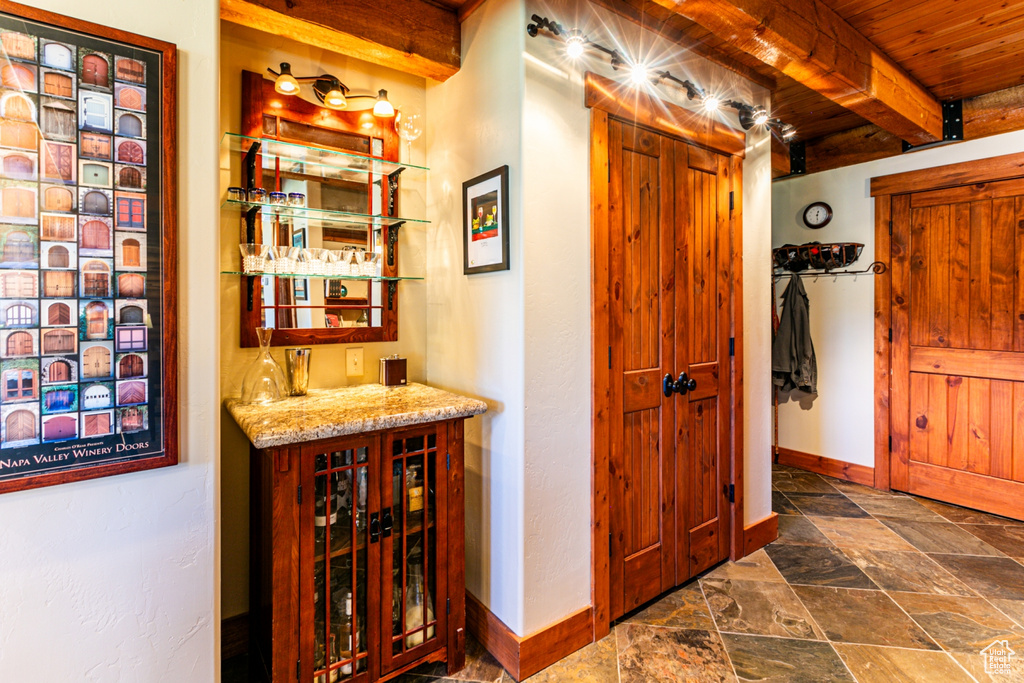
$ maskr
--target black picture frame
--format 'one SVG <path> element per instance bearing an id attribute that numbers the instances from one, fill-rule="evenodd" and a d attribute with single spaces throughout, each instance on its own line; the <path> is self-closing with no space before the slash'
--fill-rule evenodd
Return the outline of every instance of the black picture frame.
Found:
<path id="1" fill-rule="evenodd" d="M 462 232 L 465 275 L 510 270 L 509 236 L 511 224 L 509 212 L 508 192 L 509 166 L 505 165 L 463 183 L 463 215 Z M 484 230 L 492 225 L 494 230 Z M 479 243 L 488 243 L 485 248 Z M 494 253 L 496 249 L 500 249 L 500 253 Z"/>

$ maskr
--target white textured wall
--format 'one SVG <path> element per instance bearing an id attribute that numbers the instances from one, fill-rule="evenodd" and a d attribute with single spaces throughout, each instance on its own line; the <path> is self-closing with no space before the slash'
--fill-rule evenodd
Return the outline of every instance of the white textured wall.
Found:
<path id="1" fill-rule="evenodd" d="M 811 329 L 818 363 L 818 397 L 808 405 L 791 401 L 779 406 L 779 446 L 852 463 L 873 467 L 874 408 L 873 361 L 874 329 L 874 275 L 854 278 L 803 278 L 810 302 Z M 865 244 L 864 253 L 853 268 L 865 268 L 874 259 L 874 201 L 870 196 L 870 178 L 1017 152 L 1024 150 L 1024 130 L 1012 133 L 932 149 L 776 182 L 772 186 L 772 246 L 788 243 L 851 241 Z M 817 200 L 831 204 L 835 215 L 829 225 L 819 231 L 804 227 L 801 217 L 804 207 Z"/>
<path id="2" fill-rule="evenodd" d="M 466 422 L 466 587 L 516 633 L 523 633 L 524 408 L 523 203 L 522 125 L 524 12 L 521 0 L 491 0 L 475 11 L 462 26 L 462 70 L 446 82 L 427 84 L 427 155 L 429 166 L 427 212 L 432 224 L 428 233 L 427 284 L 427 379 L 432 385 L 487 400 L 488 414 Z M 510 166 L 511 270 L 470 276 L 463 275 L 462 214 L 462 182 L 506 164 Z"/>
<path id="3" fill-rule="evenodd" d="M 218 493 L 218 359 L 217 336 L 218 293 L 217 232 L 210 227 L 216 212 L 218 5 L 214 0 L 156 3 L 121 0 L 35 0 L 34 6 L 178 44 L 179 280 L 181 464 L 177 466 L 0 496 L 0 681 L 15 683 L 34 680 L 155 682 L 170 681 L 213 681 L 217 674 L 216 501 Z"/>

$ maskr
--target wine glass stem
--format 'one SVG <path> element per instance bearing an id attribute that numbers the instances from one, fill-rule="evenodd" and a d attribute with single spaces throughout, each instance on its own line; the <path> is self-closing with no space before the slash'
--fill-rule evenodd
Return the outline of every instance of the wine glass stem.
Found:
<path id="1" fill-rule="evenodd" d="M 407 139 L 407 163 L 410 164 L 412 163 L 412 141 Z"/>

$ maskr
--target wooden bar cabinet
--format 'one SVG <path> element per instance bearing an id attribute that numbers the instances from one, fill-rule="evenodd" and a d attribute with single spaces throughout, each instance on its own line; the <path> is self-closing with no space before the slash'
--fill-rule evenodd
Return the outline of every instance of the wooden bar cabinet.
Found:
<path id="1" fill-rule="evenodd" d="M 463 417 L 261 449 L 252 446 L 251 489 L 250 610 L 252 621 L 253 668 L 257 674 L 276 683 L 296 680 L 304 683 L 369 682 L 390 679 L 423 662 L 446 661 L 449 675 L 463 668 L 465 656 L 464 501 Z"/>

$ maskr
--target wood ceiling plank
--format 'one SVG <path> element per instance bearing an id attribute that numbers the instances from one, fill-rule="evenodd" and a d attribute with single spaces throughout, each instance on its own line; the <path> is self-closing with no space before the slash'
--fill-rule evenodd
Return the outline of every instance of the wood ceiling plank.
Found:
<path id="1" fill-rule="evenodd" d="M 461 33 L 457 15 L 453 10 L 422 0 L 408 0 L 383 3 L 370 0 L 221 0 L 220 15 L 224 20 L 326 49 L 411 74 L 443 81 L 459 71 L 461 55 Z M 382 21 L 382 13 L 386 13 L 387 19 Z"/>
<path id="2" fill-rule="evenodd" d="M 942 136 L 941 105 L 928 91 L 835 12 L 818 0 L 788 0 L 784 3 L 758 0 L 655 0 L 659 4 L 670 8 L 730 41 L 759 59 L 844 107 L 912 143 L 921 144 L 940 140 Z"/>

